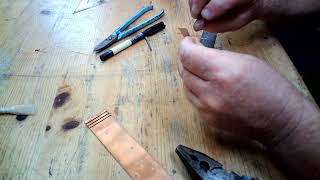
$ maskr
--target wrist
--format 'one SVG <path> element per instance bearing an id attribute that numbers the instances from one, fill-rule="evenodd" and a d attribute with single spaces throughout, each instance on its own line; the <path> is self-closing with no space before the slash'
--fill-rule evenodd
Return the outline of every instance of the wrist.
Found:
<path id="1" fill-rule="evenodd" d="M 320 153 L 319 147 L 320 149 L 320 113 L 317 107 L 315 107 L 312 103 L 305 99 L 303 102 L 303 108 L 301 112 L 297 119 L 299 122 L 297 123 L 295 128 L 281 136 L 280 141 L 276 141 L 265 145 L 270 154 L 276 159 L 278 163 L 282 164 L 288 172 L 292 172 L 289 174 L 297 175 L 305 178 L 312 179 L 320 179 L 320 163 L 319 159 Z"/>
<path id="2" fill-rule="evenodd" d="M 303 99 L 301 110 L 298 111 L 294 117 L 293 121 L 295 122 L 294 125 L 288 125 L 288 129 L 283 131 L 276 136 L 275 141 L 272 141 L 267 144 L 266 145 L 267 148 L 273 151 L 280 151 L 285 148 L 285 149 L 298 144 L 302 145 L 320 137 L 320 114 L 318 109 L 310 102 L 306 99 Z"/>
<path id="3" fill-rule="evenodd" d="M 269 125 L 262 131 L 258 139 L 267 149 L 271 150 L 275 149 L 279 146 L 282 146 L 288 143 L 294 138 L 294 139 L 301 134 L 300 131 L 306 131 L 303 129 L 308 129 L 308 126 L 314 121 L 309 119 L 311 118 L 305 117 L 313 113 L 314 109 L 313 105 L 298 92 L 293 88 L 292 89 L 290 89 L 294 92 L 288 92 L 289 96 L 287 96 L 287 101 L 283 103 L 283 105 L 279 107 L 278 113 L 270 117 L 269 121 Z"/>

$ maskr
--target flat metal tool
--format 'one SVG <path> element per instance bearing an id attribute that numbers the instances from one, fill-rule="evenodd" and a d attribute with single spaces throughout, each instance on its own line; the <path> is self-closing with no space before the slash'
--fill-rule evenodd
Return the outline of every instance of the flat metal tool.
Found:
<path id="1" fill-rule="evenodd" d="M 241 176 L 237 174 L 234 172 L 229 172 L 225 171 L 222 164 L 206 155 L 202 153 L 184 146 L 179 144 L 175 151 L 178 155 L 187 169 L 193 179 L 200 180 L 257 180 L 254 178 L 250 178 L 246 176 Z"/>
<path id="2" fill-rule="evenodd" d="M 88 9 L 102 4 L 106 2 L 108 0 L 81 0 L 76 10 L 75 10 L 73 14 L 83 11 Z"/>
<path id="3" fill-rule="evenodd" d="M 203 31 L 203 32 L 200 39 L 200 43 L 204 45 L 206 47 L 210 48 L 214 48 L 214 46 L 216 41 L 217 33 L 207 32 L 208 31 Z"/>
<path id="4" fill-rule="evenodd" d="M 136 142 L 108 111 L 103 111 L 102 113 L 90 119 L 85 122 L 86 126 L 90 129 L 105 147 L 124 169 L 132 179 L 143 180 L 148 179 L 152 179 L 171 180 L 171 178 L 166 172 L 159 164 L 159 163 L 150 156 L 143 147 Z"/>
<path id="5" fill-rule="evenodd" d="M 147 26 L 160 19 L 164 14 L 164 10 L 162 9 L 159 13 L 154 16 L 131 28 L 126 31 L 124 31 L 127 27 L 135 21 L 145 13 L 154 9 L 152 5 L 147 5 L 149 6 L 145 6 L 140 10 L 125 23 L 117 29 L 107 38 L 98 44 L 94 49 L 94 51 L 98 53 L 109 47 L 116 42 L 130 35 Z"/>

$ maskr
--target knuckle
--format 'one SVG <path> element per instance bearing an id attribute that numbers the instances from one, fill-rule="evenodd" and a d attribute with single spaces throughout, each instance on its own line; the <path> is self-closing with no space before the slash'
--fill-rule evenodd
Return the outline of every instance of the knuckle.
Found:
<path id="1" fill-rule="evenodd" d="M 245 72 L 245 68 L 241 66 L 239 66 L 241 67 L 235 70 L 226 77 L 226 82 L 227 80 L 228 84 L 233 84 L 238 83 L 242 80 L 243 80 L 246 73 Z"/>
<path id="2" fill-rule="evenodd" d="M 245 64 L 239 63 L 235 68 L 229 69 L 225 71 L 216 73 L 215 77 L 215 82 L 217 82 L 221 84 L 226 87 L 230 87 L 229 88 L 235 85 L 244 80 L 247 73 L 248 68 L 247 68 Z"/>
<path id="3" fill-rule="evenodd" d="M 222 100 L 214 99 L 201 99 L 200 97 L 200 99 L 206 108 L 207 109 L 211 110 L 209 111 L 217 115 L 221 115 L 225 113 L 225 109 L 224 104 L 220 101 Z"/>
<path id="4" fill-rule="evenodd" d="M 209 111 L 210 109 L 210 107 L 204 103 L 200 98 L 199 100 L 199 104 L 197 105 L 196 106 L 197 109 L 201 111 Z"/>
<path id="5" fill-rule="evenodd" d="M 183 84 L 195 94 L 195 95 L 200 96 L 202 93 L 201 89 L 195 86 L 193 82 L 194 81 L 191 81 L 189 77 L 184 77 L 183 80 Z"/>
<path id="6" fill-rule="evenodd" d="M 208 111 L 209 108 L 204 104 L 200 101 L 199 103 L 193 105 L 200 111 Z"/>
<path id="7" fill-rule="evenodd" d="M 230 1 L 224 1 L 218 4 L 219 7 L 218 8 L 222 9 L 224 11 L 231 9 L 233 7 L 233 3 Z"/>
<path id="8" fill-rule="evenodd" d="M 219 9 L 217 10 L 224 11 L 232 8 L 233 3 L 229 0 L 230 1 L 220 0 L 215 0 L 214 3 L 211 3 L 210 6 L 208 6 L 209 9 L 213 11 Z"/>
<path id="9" fill-rule="evenodd" d="M 198 98 L 198 103 L 195 105 L 198 110 L 203 111 L 205 112 L 210 110 L 210 106 L 208 106 L 208 105 L 204 99 L 201 97 L 203 96 L 202 93 L 198 93 L 200 94 L 197 94 Z"/>

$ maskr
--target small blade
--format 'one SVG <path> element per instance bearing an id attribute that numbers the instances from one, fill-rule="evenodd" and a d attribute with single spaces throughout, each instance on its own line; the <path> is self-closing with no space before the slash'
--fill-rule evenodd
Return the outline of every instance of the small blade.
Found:
<path id="1" fill-rule="evenodd" d="M 74 10 L 74 14 L 88 9 L 102 4 L 106 2 L 106 0 L 81 0 L 80 4 L 79 5 L 75 11 Z"/>

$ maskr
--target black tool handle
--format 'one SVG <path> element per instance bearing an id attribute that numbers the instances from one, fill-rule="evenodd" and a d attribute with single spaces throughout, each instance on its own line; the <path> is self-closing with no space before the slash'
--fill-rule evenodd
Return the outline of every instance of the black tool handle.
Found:
<path id="1" fill-rule="evenodd" d="M 145 30 L 137 35 L 131 39 L 132 43 L 133 44 L 141 40 L 145 37 L 147 36 L 151 36 L 162 30 L 166 27 L 164 23 L 163 22 L 159 22 L 161 23 L 158 23 Z"/>
<path id="2" fill-rule="evenodd" d="M 114 57 L 114 54 L 112 50 L 109 50 L 107 51 L 101 55 L 100 54 L 100 59 L 101 61 L 105 61 L 112 57 L 113 55 Z"/>
<path id="3" fill-rule="evenodd" d="M 151 36 L 162 30 L 166 27 L 164 23 L 162 22 L 160 22 L 156 24 L 142 32 L 145 36 Z"/>

